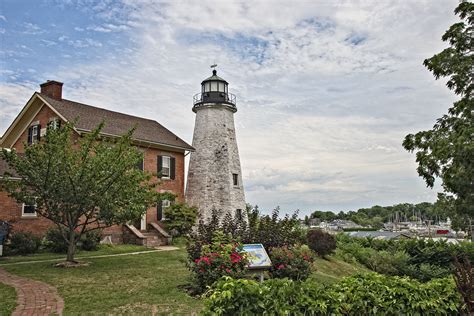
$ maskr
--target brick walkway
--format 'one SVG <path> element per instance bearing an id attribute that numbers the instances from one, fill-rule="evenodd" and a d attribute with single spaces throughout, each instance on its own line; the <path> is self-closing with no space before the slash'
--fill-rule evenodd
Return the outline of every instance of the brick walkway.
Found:
<path id="1" fill-rule="evenodd" d="M 2 269 L 0 269 L 0 282 L 14 287 L 17 294 L 17 306 L 12 316 L 20 316 L 41 315 L 39 316 L 54 314 L 62 315 L 64 304 L 63 299 L 58 294 L 55 288 L 47 284 L 42 282 L 13 275 L 8 273 Z"/>

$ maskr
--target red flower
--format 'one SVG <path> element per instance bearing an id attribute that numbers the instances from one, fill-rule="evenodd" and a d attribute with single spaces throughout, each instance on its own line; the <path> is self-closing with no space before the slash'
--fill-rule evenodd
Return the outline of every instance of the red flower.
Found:
<path id="1" fill-rule="evenodd" d="M 196 263 L 199 263 L 203 261 L 208 265 L 212 264 L 211 263 L 211 261 L 209 257 L 202 257 L 198 259 L 197 259 Z"/>
<path id="2" fill-rule="evenodd" d="M 283 264 L 281 264 L 277 266 L 278 271 L 279 270 L 285 268 L 285 265 Z"/>
<path id="3" fill-rule="evenodd" d="M 232 253 L 230 257 L 231 257 L 231 261 L 232 263 L 236 263 L 240 262 L 240 261 L 242 258 L 239 254 L 234 252 L 235 253 Z"/>
<path id="4" fill-rule="evenodd" d="M 231 271 L 228 267 L 226 270 L 227 273 L 231 273 Z"/>

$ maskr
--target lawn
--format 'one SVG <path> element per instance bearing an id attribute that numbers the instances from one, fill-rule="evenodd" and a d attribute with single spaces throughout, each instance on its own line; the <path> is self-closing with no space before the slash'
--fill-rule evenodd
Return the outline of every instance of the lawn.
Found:
<path id="1" fill-rule="evenodd" d="M 76 256 L 78 259 L 82 258 L 86 258 L 92 256 L 97 256 L 104 255 L 125 253 L 151 250 L 142 246 L 134 245 L 123 245 L 117 246 L 105 245 L 101 245 L 97 251 L 88 251 L 78 250 Z M 45 260 L 64 260 L 67 256 L 64 254 L 53 253 L 47 252 L 43 252 L 31 255 L 4 257 L 0 257 L 0 267 L 4 264 Z"/>
<path id="2" fill-rule="evenodd" d="M 88 259 L 83 260 L 91 263 L 88 267 L 72 268 L 66 269 L 53 267 L 51 262 L 31 263 L 24 265 L 2 265 L 4 269 L 14 274 L 43 281 L 57 287 L 65 302 L 64 315 L 92 314 L 96 315 L 113 314 L 132 314 L 149 315 L 158 313 L 187 314 L 197 313 L 201 308 L 202 304 L 200 300 L 192 298 L 177 287 L 187 283 L 188 272 L 184 264 L 186 254 L 184 250 L 175 250 L 136 255 L 104 258 Z M 123 250 L 122 246 L 118 246 L 116 251 Z M 27 260 L 32 260 L 34 256 L 30 256 Z M 43 258 L 47 254 L 39 254 Z"/>
<path id="3" fill-rule="evenodd" d="M 142 315 L 163 314 L 197 314 L 202 307 L 202 301 L 186 294 L 180 287 L 188 282 L 189 273 L 184 264 L 186 257 L 186 252 L 181 244 L 179 250 L 154 252 L 144 254 L 103 258 L 86 258 L 91 256 L 139 251 L 144 251 L 142 247 L 127 245 L 103 247 L 98 251 L 92 252 L 82 252 L 77 256 L 91 264 L 86 267 L 64 269 L 52 267 L 53 262 L 31 262 L 37 260 L 47 260 L 64 257 L 57 254 L 43 253 L 30 256 L 3 258 L 0 262 L 0 267 L 14 274 L 43 281 L 57 287 L 65 302 L 64 315 L 91 314 L 97 315 L 114 314 L 138 314 Z M 310 278 L 319 283 L 331 283 L 351 274 L 367 271 L 365 268 L 347 263 L 330 255 L 327 259 L 316 258 L 315 269 Z M 15 294 L 10 287 L 0 286 L 0 297 L 7 297 L 7 305 L 0 308 L 0 315 L 8 315 L 14 305 Z M 8 264 L 22 261 L 29 262 L 25 264 Z"/>
<path id="4" fill-rule="evenodd" d="M 2 283 L 0 283 L 0 296 L 1 300 L 0 307 L 0 315 L 4 316 L 5 315 L 9 315 L 12 313 L 16 306 L 16 293 L 14 288 L 9 286 Z"/>

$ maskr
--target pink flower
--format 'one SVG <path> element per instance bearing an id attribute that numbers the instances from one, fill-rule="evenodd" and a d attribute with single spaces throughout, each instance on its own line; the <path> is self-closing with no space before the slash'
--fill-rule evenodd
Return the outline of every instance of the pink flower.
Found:
<path id="1" fill-rule="evenodd" d="M 279 270 L 285 268 L 285 265 L 283 264 L 281 264 L 277 266 L 278 271 Z"/>
<path id="2" fill-rule="evenodd" d="M 226 270 L 227 273 L 231 273 L 231 271 L 228 267 Z"/>

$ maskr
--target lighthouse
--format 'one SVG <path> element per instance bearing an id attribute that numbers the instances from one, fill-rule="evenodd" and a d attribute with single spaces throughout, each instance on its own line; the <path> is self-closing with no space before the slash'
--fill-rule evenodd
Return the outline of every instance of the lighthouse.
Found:
<path id="1" fill-rule="evenodd" d="M 193 111 L 196 115 L 192 146 L 196 149 L 190 155 L 190 159 L 185 197 L 188 204 L 197 207 L 199 211 L 199 218 L 207 220 L 210 216 L 213 209 L 221 211 L 222 216 L 229 212 L 232 216 L 245 216 L 244 211 L 246 206 L 242 180 L 242 175 L 233 114 L 237 112 L 236 97 L 228 91 L 228 82 L 217 75 L 215 68 L 210 77 L 201 82 L 201 92 L 196 94 L 193 99 Z"/>

